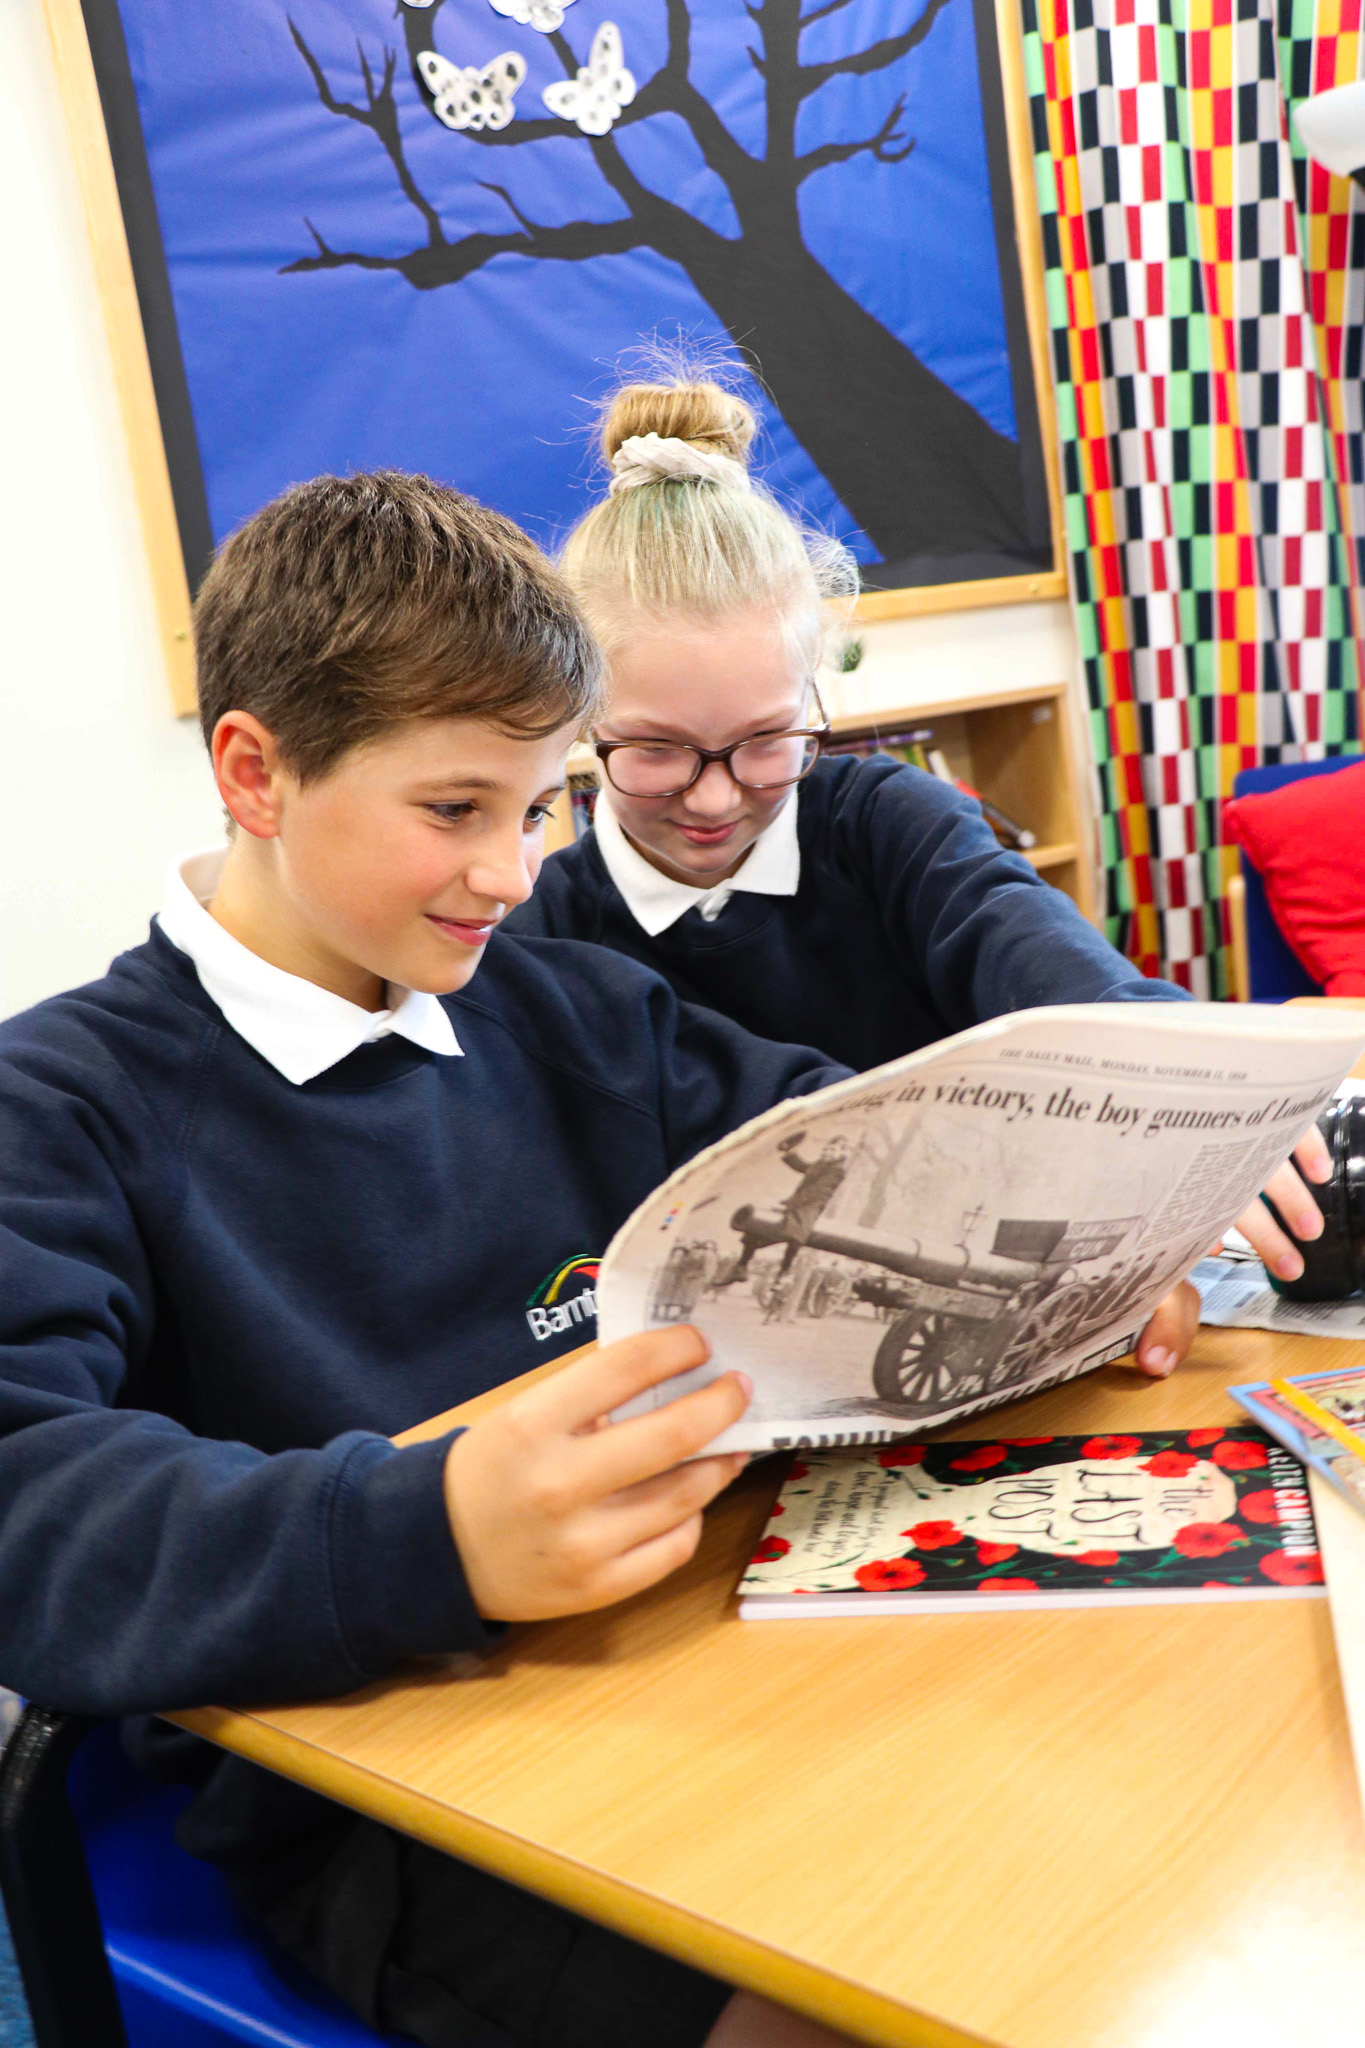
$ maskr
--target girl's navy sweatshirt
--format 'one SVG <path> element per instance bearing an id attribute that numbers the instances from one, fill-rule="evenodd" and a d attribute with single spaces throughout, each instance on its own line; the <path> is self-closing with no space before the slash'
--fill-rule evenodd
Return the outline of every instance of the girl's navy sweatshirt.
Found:
<path id="1" fill-rule="evenodd" d="M 104 1715 L 206 1703 L 317 1697 L 351 1691 L 402 1659 L 488 1643 L 464 1581 L 442 1503 L 443 1440 L 398 1450 L 387 1437 L 587 1340 L 594 1305 L 589 1268 L 624 1218 L 683 1159 L 776 1101 L 843 1077 L 813 1051 L 757 1041 L 723 1019 L 679 1005 L 662 979 L 600 949 L 497 935 L 472 987 L 447 1001 L 464 1057 L 437 1057 L 395 1036 L 365 1047 L 303 1087 L 292 1085 L 226 1024 L 187 958 L 154 927 L 148 943 L 116 959 L 107 976 L 0 1026 L 0 1681 L 55 1708 Z M 200 1830 L 224 1855 L 272 1832 L 288 1796 L 245 1790 L 238 1788 Z"/>
<path id="2" fill-rule="evenodd" d="M 694 908 L 653 938 L 640 927 L 610 876 L 591 832 L 547 861 L 533 897 L 507 920 L 510 930 L 591 941 L 638 960 L 664 976 L 682 1000 L 711 1007 L 762 1037 L 808 1043 L 861 1072 L 988 1018 L 1032 1006 L 1077 1002 L 1181 999 L 1182 990 L 1144 977 L 1094 930 L 1067 897 L 1041 879 L 1026 860 L 1000 847 L 973 800 L 920 770 L 883 758 L 825 757 L 801 786 L 798 813 L 800 884 L 791 898 L 735 893 L 712 923 Z"/>

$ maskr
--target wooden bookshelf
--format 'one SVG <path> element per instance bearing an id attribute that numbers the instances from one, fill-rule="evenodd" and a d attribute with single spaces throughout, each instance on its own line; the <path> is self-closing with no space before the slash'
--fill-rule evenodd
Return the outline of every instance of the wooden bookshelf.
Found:
<path id="1" fill-rule="evenodd" d="M 884 736 L 928 726 L 953 772 L 1037 836 L 1037 844 L 1024 855 L 1040 874 L 1071 897 L 1086 916 L 1094 914 L 1091 867 L 1085 851 L 1087 817 L 1067 686 L 1059 681 L 981 696 L 920 702 L 877 711 L 848 713 L 831 720 L 832 731 L 841 739 Z M 568 843 L 573 835 L 567 796 L 556 805 L 547 830 L 547 852 Z M 575 749 L 569 764 L 571 772 L 592 772 L 597 764 L 587 747 Z"/>
<path id="2" fill-rule="evenodd" d="M 544 846 L 546 856 L 572 843 L 574 836 L 570 796 L 567 789 L 553 806 L 547 821 Z M 599 763 L 589 744 L 581 743 L 571 749 L 566 766 L 570 778 L 584 774 L 597 779 Z"/>
<path id="3" fill-rule="evenodd" d="M 1061 842 L 1056 844 L 1039 846 L 1025 850 L 1023 856 L 1041 873 L 1060 866 L 1066 866 L 1077 862 L 1079 850 L 1074 842 Z"/>
<path id="4" fill-rule="evenodd" d="M 894 736 L 897 732 L 929 727 L 952 772 L 1036 835 L 1037 843 L 1024 856 L 1046 879 L 1069 895 L 1087 917 L 1093 914 L 1092 868 L 1085 852 L 1087 814 L 1067 685 L 1058 681 L 980 696 L 918 702 L 898 707 L 846 714 L 830 720 L 837 737 Z"/>

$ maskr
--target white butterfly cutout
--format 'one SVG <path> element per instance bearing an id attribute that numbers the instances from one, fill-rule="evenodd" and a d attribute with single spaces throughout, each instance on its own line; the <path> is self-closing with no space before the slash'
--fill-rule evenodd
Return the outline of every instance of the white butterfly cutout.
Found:
<path id="1" fill-rule="evenodd" d="M 634 100 L 637 82 L 624 66 L 621 30 L 612 22 L 603 22 L 594 34 L 587 65 L 578 69 L 575 79 L 559 81 L 544 89 L 543 101 L 552 113 L 575 124 L 585 135 L 602 136 L 608 133 L 625 107 Z"/>
<path id="2" fill-rule="evenodd" d="M 505 128 L 514 117 L 514 95 L 526 76 L 526 62 L 517 52 L 504 52 L 482 67 L 458 67 L 434 51 L 422 51 L 417 58 L 418 69 L 433 97 L 433 112 L 446 127 L 458 131 Z"/>
<path id="3" fill-rule="evenodd" d="M 550 33 L 559 29 L 563 23 L 566 7 L 573 4 L 573 0 L 490 0 L 490 4 L 497 13 L 543 33 Z"/>

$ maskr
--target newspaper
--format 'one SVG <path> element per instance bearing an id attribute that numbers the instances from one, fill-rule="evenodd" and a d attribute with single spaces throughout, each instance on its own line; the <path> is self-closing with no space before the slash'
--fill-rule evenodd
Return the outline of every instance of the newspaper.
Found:
<path id="1" fill-rule="evenodd" d="M 1215 1327 L 1254 1328 L 1330 1337 L 1365 1338 L 1365 1295 L 1325 1301 L 1299 1301 L 1286 1298 L 1272 1287 L 1260 1259 L 1210 1257 L 1197 1264 L 1189 1276 L 1201 1295 L 1201 1322 Z"/>
<path id="2" fill-rule="evenodd" d="M 598 1280 L 599 1338 L 606 1343 L 648 1328 L 690 1321 L 710 1340 L 711 1363 L 644 1396 L 621 1414 L 658 1406 L 729 1368 L 745 1370 L 755 1387 L 747 1414 L 709 1448 L 743 1450 L 877 1443 L 1034 1392 L 1130 1352 L 1149 1313 L 1253 1197 L 1313 1121 L 1365 1044 L 1361 1013 L 1206 1004 L 1062 1006 L 1004 1016 L 821 1092 L 779 1105 L 677 1170 L 630 1218 L 609 1246 Z"/>

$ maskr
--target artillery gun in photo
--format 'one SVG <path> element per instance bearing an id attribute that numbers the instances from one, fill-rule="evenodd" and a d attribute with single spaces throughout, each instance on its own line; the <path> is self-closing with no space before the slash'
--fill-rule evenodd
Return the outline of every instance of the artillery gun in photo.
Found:
<path id="1" fill-rule="evenodd" d="M 796 1237 L 784 1211 L 742 1206 L 730 1219 L 744 1246 L 744 1265 L 760 1249 L 781 1245 L 821 1255 L 821 1286 L 805 1290 L 803 1312 L 819 1317 L 849 1300 L 866 1302 L 890 1318 L 872 1361 L 873 1386 L 878 1399 L 910 1417 L 1021 1385 L 1049 1356 L 1070 1350 L 1104 1327 L 1157 1276 L 1159 1260 L 1113 1257 L 1141 1223 L 1136 1217 L 1089 1222 L 1002 1219 L 989 1252 L 977 1253 L 960 1244 L 931 1246 L 872 1233 L 814 1227 Z M 832 1284 L 832 1272 L 842 1268 L 848 1276 L 846 1289 Z"/>

